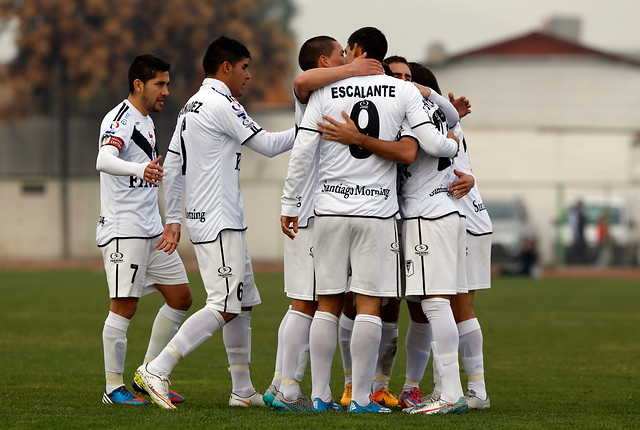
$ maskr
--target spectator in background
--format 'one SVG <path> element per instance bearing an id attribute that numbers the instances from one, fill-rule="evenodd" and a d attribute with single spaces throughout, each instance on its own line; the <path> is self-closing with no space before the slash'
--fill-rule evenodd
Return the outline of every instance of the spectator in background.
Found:
<path id="1" fill-rule="evenodd" d="M 584 232 L 585 231 L 586 219 L 584 211 L 584 204 L 580 199 L 569 212 L 568 217 L 568 221 L 573 235 L 572 250 L 572 255 L 574 256 L 574 260 L 579 263 L 584 263 L 586 260 L 586 244 Z"/>

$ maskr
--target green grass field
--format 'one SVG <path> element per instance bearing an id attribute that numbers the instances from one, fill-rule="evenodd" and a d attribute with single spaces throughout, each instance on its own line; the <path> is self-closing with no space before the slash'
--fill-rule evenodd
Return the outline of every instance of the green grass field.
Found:
<path id="1" fill-rule="evenodd" d="M 303 428 L 404 428 L 422 427 L 466 429 L 590 429 L 640 428 L 640 282 L 633 280 L 495 278 L 492 291 L 477 294 L 475 308 L 483 328 L 486 381 L 493 408 L 460 416 L 411 416 L 397 412 L 389 415 L 355 416 L 346 413 L 306 414 L 279 413 L 263 408 L 249 410 L 227 407 L 231 386 L 220 332 L 180 363 L 172 374 L 173 388 L 188 399 L 177 411 L 166 411 L 154 406 L 142 407 L 107 406 L 100 403 L 104 384 L 101 332 L 108 309 L 106 281 L 102 271 L 78 270 L 24 271 L 0 270 L 0 382 L 0 428 L 190 428 L 265 428 L 276 429 Z M 288 305 L 282 291 L 282 274 L 255 274 L 264 302 L 253 310 L 252 381 L 263 392 L 271 380 L 275 356 L 277 327 Z M 145 352 L 152 321 L 162 300 L 158 293 L 143 298 L 128 331 L 128 350 L 125 380 L 128 385 Z M 404 381 L 404 331 L 408 314 L 403 306 L 399 351 L 390 387 L 399 393 Z M 193 313 L 201 307 L 205 298 L 198 273 L 189 274 L 194 295 Z M 339 351 L 335 357 L 332 387 L 335 399 L 343 392 Z M 422 385 L 423 391 L 430 391 L 432 380 L 430 366 Z M 302 389 L 310 393 L 310 378 L 307 373 Z"/>

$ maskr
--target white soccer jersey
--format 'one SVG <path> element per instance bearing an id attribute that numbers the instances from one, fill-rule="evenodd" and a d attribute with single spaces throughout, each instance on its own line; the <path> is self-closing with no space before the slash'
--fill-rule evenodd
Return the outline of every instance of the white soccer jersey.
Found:
<path id="1" fill-rule="evenodd" d="M 322 140 L 322 136 L 317 131 L 317 124 L 325 114 L 339 120 L 346 111 L 364 133 L 382 140 L 396 140 L 405 116 L 416 135 L 429 150 L 444 156 L 453 156 L 457 149 L 456 142 L 433 131 L 419 91 L 413 84 L 383 75 L 373 75 L 344 79 L 312 92 L 289 164 L 282 201 L 282 214 L 286 216 L 298 216 L 297 191 L 308 172 L 319 144 L 319 164 L 318 183 L 315 193 L 315 215 L 344 215 L 386 218 L 393 217 L 398 211 L 396 188 L 396 164 L 356 146 Z"/>
<path id="2" fill-rule="evenodd" d="M 297 198 L 299 203 L 298 222 L 298 227 L 301 228 L 307 227 L 308 223 L 308 220 L 314 216 L 314 194 L 317 183 L 318 161 L 318 149 L 312 162 L 308 173 L 301 184 L 298 190 L 298 194 Z M 295 116 L 296 130 L 299 130 L 307 105 L 300 102 L 294 92 L 295 108 Z"/>
<path id="3" fill-rule="evenodd" d="M 492 233 L 492 224 L 488 213 L 483 203 L 476 181 L 469 193 L 460 199 L 454 199 L 461 211 L 466 216 L 467 222 L 467 231 L 472 234 L 476 235 L 480 235 Z M 460 148 L 458 156 L 453 159 L 453 166 L 456 170 L 470 174 L 472 173 L 468 149 L 460 123 L 451 129 L 460 141 Z"/>
<path id="4" fill-rule="evenodd" d="M 295 129 L 277 133 L 267 133 L 247 115 L 243 106 L 234 98 L 226 85 L 218 79 L 206 78 L 198 92 L 189 99 L 179 114 L 176 127 L 170 143 L 165 165 L 164 190 L 167 207 L 165 223 L 182 222 L 181 197 L 183 185 L 187 230 L 191 241 L 196 244 L 215 241 L 221 230 L 243 230 L 247 228 L 240 189 L 239 177 L 241 157 L 241 147 L 245 145 L 264 155 L 273 156 L 290 149 L 293 145 Z"/>
<path id="5" fill-rule="evenodd" d="M 406 219 L 413 218 L 436 219 L 455 212 L 459 212 L 457 205 L 450 197 L 449 185 L 454 177 L 451 158 L 434 156 L 424 151 L 421 143 L 421 150 L 419 150 L 415 161 L 409 165 L 403 165 L 399 166 L 400 196 L 400 205 L 402 217 Z M 447 130 L 446 119 L 441 109 L 433 102 L 429 100 L 424 100 L 424 105 L 430 121 L 442 136 L 446 136 Z"/>
<path id="6" fill-rule="evenodd" d="M 160 235 L 163 229 L 158 208 L 157 187 L 135 176 L 117 176 L 100 171 L 100 187 L 101 209 L 96 231 L 97 246 L 106 246 L 113 238 L 150 238 Z M 119 149 L 119 158 L 128 162 L 143 163 L 156 159 L 156 138 L 154 124 L 150 116 L 144 116 L 126 99 L 108 113 L 101 122 L 99 146 L 111 145 Z"/>

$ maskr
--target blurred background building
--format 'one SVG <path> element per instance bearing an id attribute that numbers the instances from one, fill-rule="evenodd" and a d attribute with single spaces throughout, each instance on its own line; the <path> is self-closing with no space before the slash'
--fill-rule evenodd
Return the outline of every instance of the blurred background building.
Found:
<path id="1" fill-rule="evenodd" d="M 300 43 L 289 30 L 296 3 L 290 0 L 216 2 L 197 0 L 176 2 L 148 0 L 111 2 L 52 0 L 45 2 L 26 0 L 21 2 L 0 1 L 0 31 L 16 31 L 16 55 L 0 67 L 0 214 L 0 260 L 9 261 L 99 260 L 100 254 L 95 245 L 95 230 L 99 209 L 98 175 L 95 169 L 99 123 L 103 115 L 127 94 L 126 70 L 134 55 L 150 51 L 172 62 L 170 100 L 164 112 L 153 115 L 161 153 L 165 152 L 181 104 L 196 90 L 202 80 L 201 59 L 208 43 L 221 32 L 246 42 L 254 57 L 251 82 L 242 100 L 252 117 L 266 129 L 276 131 L 293 126 L 292 85 Z M 640 204 L 640 125 L 635 121 L 640 113 L 640 60 L 581 44 L 581 22 L 573 17 L 548 20 L 537 30 L 495 41 L 466 52 L 449 54 L 442 44 L 431 46 L 423 61 L 435 71 L 443 91 L 470 97 L 473 112 L 462 121 L 477 181 L 496 224 L 495 263 L 518 261 L 522 248 L 533 245 L 543 264 L 637 264 L 638 234 L 634 209 Z M 255 261 L 281 262 L 284 238 L 279 227 L 280 198 L 289 155 L 285 154 L 269 160 L 248 150 L 243 155 L 241 175 L 250 250 Z M 570 223 L 578 201 L 584 202 L 584 255 Z M 184 258 L 194 258 L 185 232 L 179 250 Z M 515 222 L 497 220 L 516 214 Z"/>

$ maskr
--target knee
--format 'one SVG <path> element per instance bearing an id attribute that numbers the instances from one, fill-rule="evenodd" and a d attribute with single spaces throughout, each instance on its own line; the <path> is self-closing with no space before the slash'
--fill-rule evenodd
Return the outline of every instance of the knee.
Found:
<path id="1" fill-rule="evenodd" d="M 137 299 L 112 299 L 110 306 L 110 311 L 125 318 L 130 319 L 135 315 L 137 308 Z"/>
<path id="2" fill-rule="evenodd" d="M 188 285 L 184 285 L 176 294 L 172 294 L 168 296 L 165 296 L 166 303 L 171 307 L 183 311 L 187 311 L 191 307 L 193 300 L 190 289 L 189 289 Z"/>

